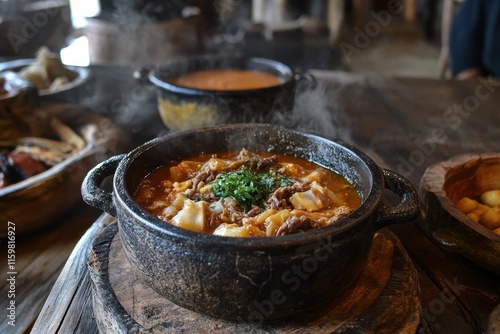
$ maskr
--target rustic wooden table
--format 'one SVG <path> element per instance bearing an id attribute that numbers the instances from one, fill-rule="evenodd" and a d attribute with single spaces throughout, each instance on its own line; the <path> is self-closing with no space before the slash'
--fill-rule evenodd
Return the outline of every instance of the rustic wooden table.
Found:
<path id="1" fill-rule="evenodd" d="M 319 82 L 315 89 L 300 89 L 291 123 L 305 130 L 340 139 L 359 148 L 373 158 L 379 166 L 391 169 L 406 176 L 417 186 L 427 166 L 460 153 L 500 151 L 500 82 L 488 79 L 472 80 L 467 82 L 369 77 L 339 72 L 318 71 L 313 73 Z M 83 204 L 45 229 L 29 235 L 18 236 L 16 246 L 16 327 L 9 326 L 9 317 L 2 316 L 0 323 L 1 333 L 83 333 L 96 333 L 97 329 L 92 310 L 91 287 L 86 261 L 92 238 L 113 219 Z M 486 333 L 491 320 L 500 320 L 489 316 L 500 303 L 500 277 L 457 255 L 451 254 L 440 248 L 423 233 L 423 221 L 389 227 L 401 241 L 417 269 L 420 286 L 422 313 L 418 333 Z M 97 96 L 87 104 L 98 112 L 108 115 L 125 128 L 145 109 L 133 112 L 137 97 L 147 100 L 148 108 L 154 108 L 154 92 L 137 84 L 122 88 L 120 93 L 102 100 Z M 149 120 L 130 126 L 133 146 L 163 131 L 143 125 L 157 120 L 154 112 L 148 114 Z M 5 310 L 9 307 L 7 297 L 9 287 L 4 283 L 0 292 L 0 309 Z M 104 84 L 114 77 L 103 72 L 97 83 Z M 7 259 L 3 246 L 2 268 Z M 6 271 L 2 270 L 2 282 L 6 282 Z M 118 113 L 112 105 L 124 107 Z M 131 113 L 124 118 L 126 110 Z M 146 93 L 140 96 L 141 89 Z"/>

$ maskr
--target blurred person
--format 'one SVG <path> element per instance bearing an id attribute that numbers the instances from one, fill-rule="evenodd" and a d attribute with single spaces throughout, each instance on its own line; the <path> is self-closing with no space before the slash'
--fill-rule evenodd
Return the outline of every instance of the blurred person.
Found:
<path id="1" fill-rule="evenodd" d="M 481 76 L 489 76 L 500 77 L 500 0 L 465 0 L 461 5 L 454 20 L 451 32 L 450 41 L 450 46 L 451 68 L 453 76 L 457 79 L 466 79 Z"/>

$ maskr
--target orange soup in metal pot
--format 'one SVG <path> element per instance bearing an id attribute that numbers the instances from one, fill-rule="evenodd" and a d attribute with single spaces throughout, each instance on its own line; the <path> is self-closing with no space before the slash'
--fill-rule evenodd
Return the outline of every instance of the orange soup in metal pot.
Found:
<path id="1" fill-rule="evenodd" d="M 193 72 L 173 78 L 169 80 L 172 84 L 189 88 L 205 90 L 234 90 L 234 91 L 258 89 L 276 86 L 280 85 L 282 82 L 277 76 L 267 73 L 252 70 L 230 69 L 216 69 L 212 70 L 202 70 Z"/>

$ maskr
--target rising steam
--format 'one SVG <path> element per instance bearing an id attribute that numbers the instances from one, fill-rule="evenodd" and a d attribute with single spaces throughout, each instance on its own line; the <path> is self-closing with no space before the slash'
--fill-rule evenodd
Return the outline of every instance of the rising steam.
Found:
<path id="1" fill-rule="evenodd" d="M 277 111 L 272 122 L 291 128 L 295 128 L 299 130 L 349 142 L 351 138 L 349 130 L 351 121 L 343 109 L 338 107 L 338 100 L 341 88 L 340 83 L 337 88 L 334 83 L 318 80 L 314 86 L 307 82 L 299 83 L 296 91 L 294 107 L 290 112 L 281 111 Z"/>

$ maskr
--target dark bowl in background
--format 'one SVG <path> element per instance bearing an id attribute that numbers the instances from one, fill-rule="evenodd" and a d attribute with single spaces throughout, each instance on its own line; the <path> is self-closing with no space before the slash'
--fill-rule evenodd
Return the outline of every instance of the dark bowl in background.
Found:
<path id="1" fill-rule="evenodd" d="M 116 156 L 96 166 L 87 176 L 82 185 L 82 195 L 86 202 L 117 217 L 119 232 L 126 255 L 138 277 L 161 295 L 182 307 L 215 317 L 239 321 L 275 322 L 288 318 L 314 314 L 326 310 L 338 295 L 351 285 L 364 269 L 375 232 L 389 224 L 409 222 L 418 216 L 418 200 L 415 188 L 408 180 L 395 173 L 378 167 L 369 157 L 352 147 L 320 137 L 266 124 L 232 124 L 172 133 L 146 143 L 126 155 Z M 334 225 L 305 233 L 274 237 L 254 238 L 231 238 L 198 233 L 171 225 L 148 213 L 134 201 L 133 196 L 144 177 L 157 168 L 173 160 L 191 157 L 203 153 L 241 150 L 269 151 L 300 157 L 340 173 L 355 187 L 363 200 L 360 208 Z M 384 187 L 400 195 L 401 203 L 389 208 L 381 203 Z M 113 174 L 113 192 L 105 191 L 100 186 L 102 181 Z"/>
<path id="2" fill-rule="evenodd" d="M 273 119 L 279 119 L 277 113 L 284 115 L 293 109 L 296 82 L 301 76 L 293 71 L 289 66 L 273 60 L 253 57 L 216 55 L 205 55 L 175 60 L 155 67 L 146 74 L 149 81 L 157 88 L 158 104 L 158 110 L 165 126 L 172 130 L 183 130 L 225 123 L 246 123 L 250 122 L 273 123 Z M 172 78 L 200 70 L 211 70 L 213 69 L 242 69 L 253 70 L 267 73 L 277 76 L 281 81 L 280 85 L 258 89 L 244 90 L 203 90 L 183 87 L 175 85 L 168 81 Z"/>

